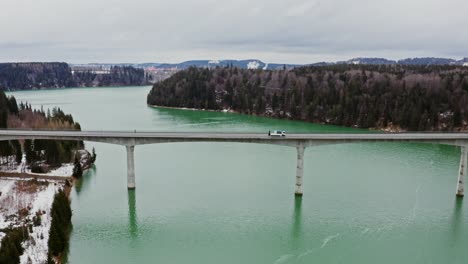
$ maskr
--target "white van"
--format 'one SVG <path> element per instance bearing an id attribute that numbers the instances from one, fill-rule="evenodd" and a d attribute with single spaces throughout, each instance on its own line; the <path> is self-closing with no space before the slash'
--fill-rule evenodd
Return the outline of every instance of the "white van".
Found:
<path id="1" fill-rule="evenodd" d="M 286 131 L 276 130 L 272 131 L 269 131 L 268 134 L 270 136 L 282 136 L 282 137 L 286 136 Z"/>

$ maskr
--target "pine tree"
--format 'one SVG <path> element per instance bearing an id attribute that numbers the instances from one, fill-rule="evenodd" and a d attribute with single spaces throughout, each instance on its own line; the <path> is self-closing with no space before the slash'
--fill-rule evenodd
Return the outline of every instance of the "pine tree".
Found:
<path id="1" fill-rule="evenodd" d="M 95 153 L 95 149 L 93 146 L 91 158 L 91 163 L 93 163 L 94 164 L 96 160 L 97 156 L 96 151 Z"/>
<path id="2" fill-rule="evenodd" d="M 83 172 L 82 170 L 82 166 L 80 160 L 79 161 L 78 156 L 75 156 L 74 166 L 73 171 L 73 176 L 78 178 L 82 176 Z"/>

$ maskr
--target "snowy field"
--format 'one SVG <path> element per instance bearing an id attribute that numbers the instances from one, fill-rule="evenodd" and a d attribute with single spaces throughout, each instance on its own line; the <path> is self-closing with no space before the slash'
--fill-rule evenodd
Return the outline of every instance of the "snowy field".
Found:
<path id="1" fill-rule="evenodd" d="M 58 183 L 53 182 L 4 179 L 0 179 L 0 229 L 11 227 L 17 227 L 32 223 L 35 216 L 40 216 L 41 220 L 38 226 L 33 225 L 33 230 L 28 239 L 21 244 L 25 250 L 20 259 L 22 263 L 45 263 L 47 259 L 48 244 L 49 231 L 51 223 L 51 217 L 50 212 L 53 200 L 55 194 L 62 185 Z M 0 231 L 0 237 L 1 239 L 6 235 Z"/>
<path id="2" fill-rule="evenodd" d="M 74 165 L 71 163 L 63 163 L 62 166 L 47 173 L 32 173 L 30 169 L 30 168 L 27 167 L 22 165 L 23 164 L 17 165 L 10 165 L 12 164 L 5 165 L 1 165 L 0 167 L 0 171 L 12 173 L 25 173 L 33 175 L 54 176 L 59 176 L 68 177 L 72 176 L 73 170 Z"/>
<path id="3" fill-rule="evenodd" d="M 21 173 L 25 173 L 33 175 L 54 176 L 61 176 L 68 177 L 72 176 L 73 172 L 74 164 L 72 163 L 63 163 L 58 169 L 54 169 L 47 173 L 32 173 L 30 168 L 26 164 L 26 157 L 23 153 L 22 161 L 18 164 L 15 160 L 15 156 L 0 157 L 0 172 Z M 89 164 L 90 155 L 88 151 L 82 150 L 76 151 L 79 152 L 81 157 L 80 161 L 82 166 Z"/>

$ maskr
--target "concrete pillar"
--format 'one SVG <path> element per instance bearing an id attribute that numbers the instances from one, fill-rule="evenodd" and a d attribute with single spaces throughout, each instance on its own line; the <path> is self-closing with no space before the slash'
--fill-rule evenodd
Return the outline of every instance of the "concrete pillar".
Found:
<path id="1" fill-rule="evenodd" d="M 304 152 L 305 148 L 304 143 L 303 144 L 302 142 L 297 145 L 296 150 L 297 148 L 297 163 L 296 174 L 296 178 L 295 195 L 298 196 L 302 196 L 303 194 L 303 174 L 304 156 Z"/>
<path id="2" fill-rule="evenodd" d="M 463 197 L 464 195 L 464 178 L 467 171 L 467 159 L 468 149 L 465 147 L 461 147 L 461 154 L 460 163 L 458 180 L 457 185 L 457 191 L 456 195 L 459 197 Z"/>
<path id="3" fill-rule="evenodd" d="M 126 146 L 127 154 L 127 185 L 128 189 L 135 189 L 135 176 L 134 157 L 134 146 Z"/>

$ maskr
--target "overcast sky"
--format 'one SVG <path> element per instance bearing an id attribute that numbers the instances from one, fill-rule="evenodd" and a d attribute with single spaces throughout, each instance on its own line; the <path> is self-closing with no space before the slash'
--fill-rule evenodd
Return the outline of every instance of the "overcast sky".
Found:
<path id="1" fill-rule="evenodd" d="M 468 0 L 165 0 L 0 0 L 0 61 L 64 61 L 72 63 L 105 62 L 178 62 L 194 59 L 246 59 L 255 58 L 268 62 L 291 63 L 305 63 L 341 60 L 359 56 L 398 59 L 408 57 L 435 56 L 457 58 L 468 57 Z"/>

